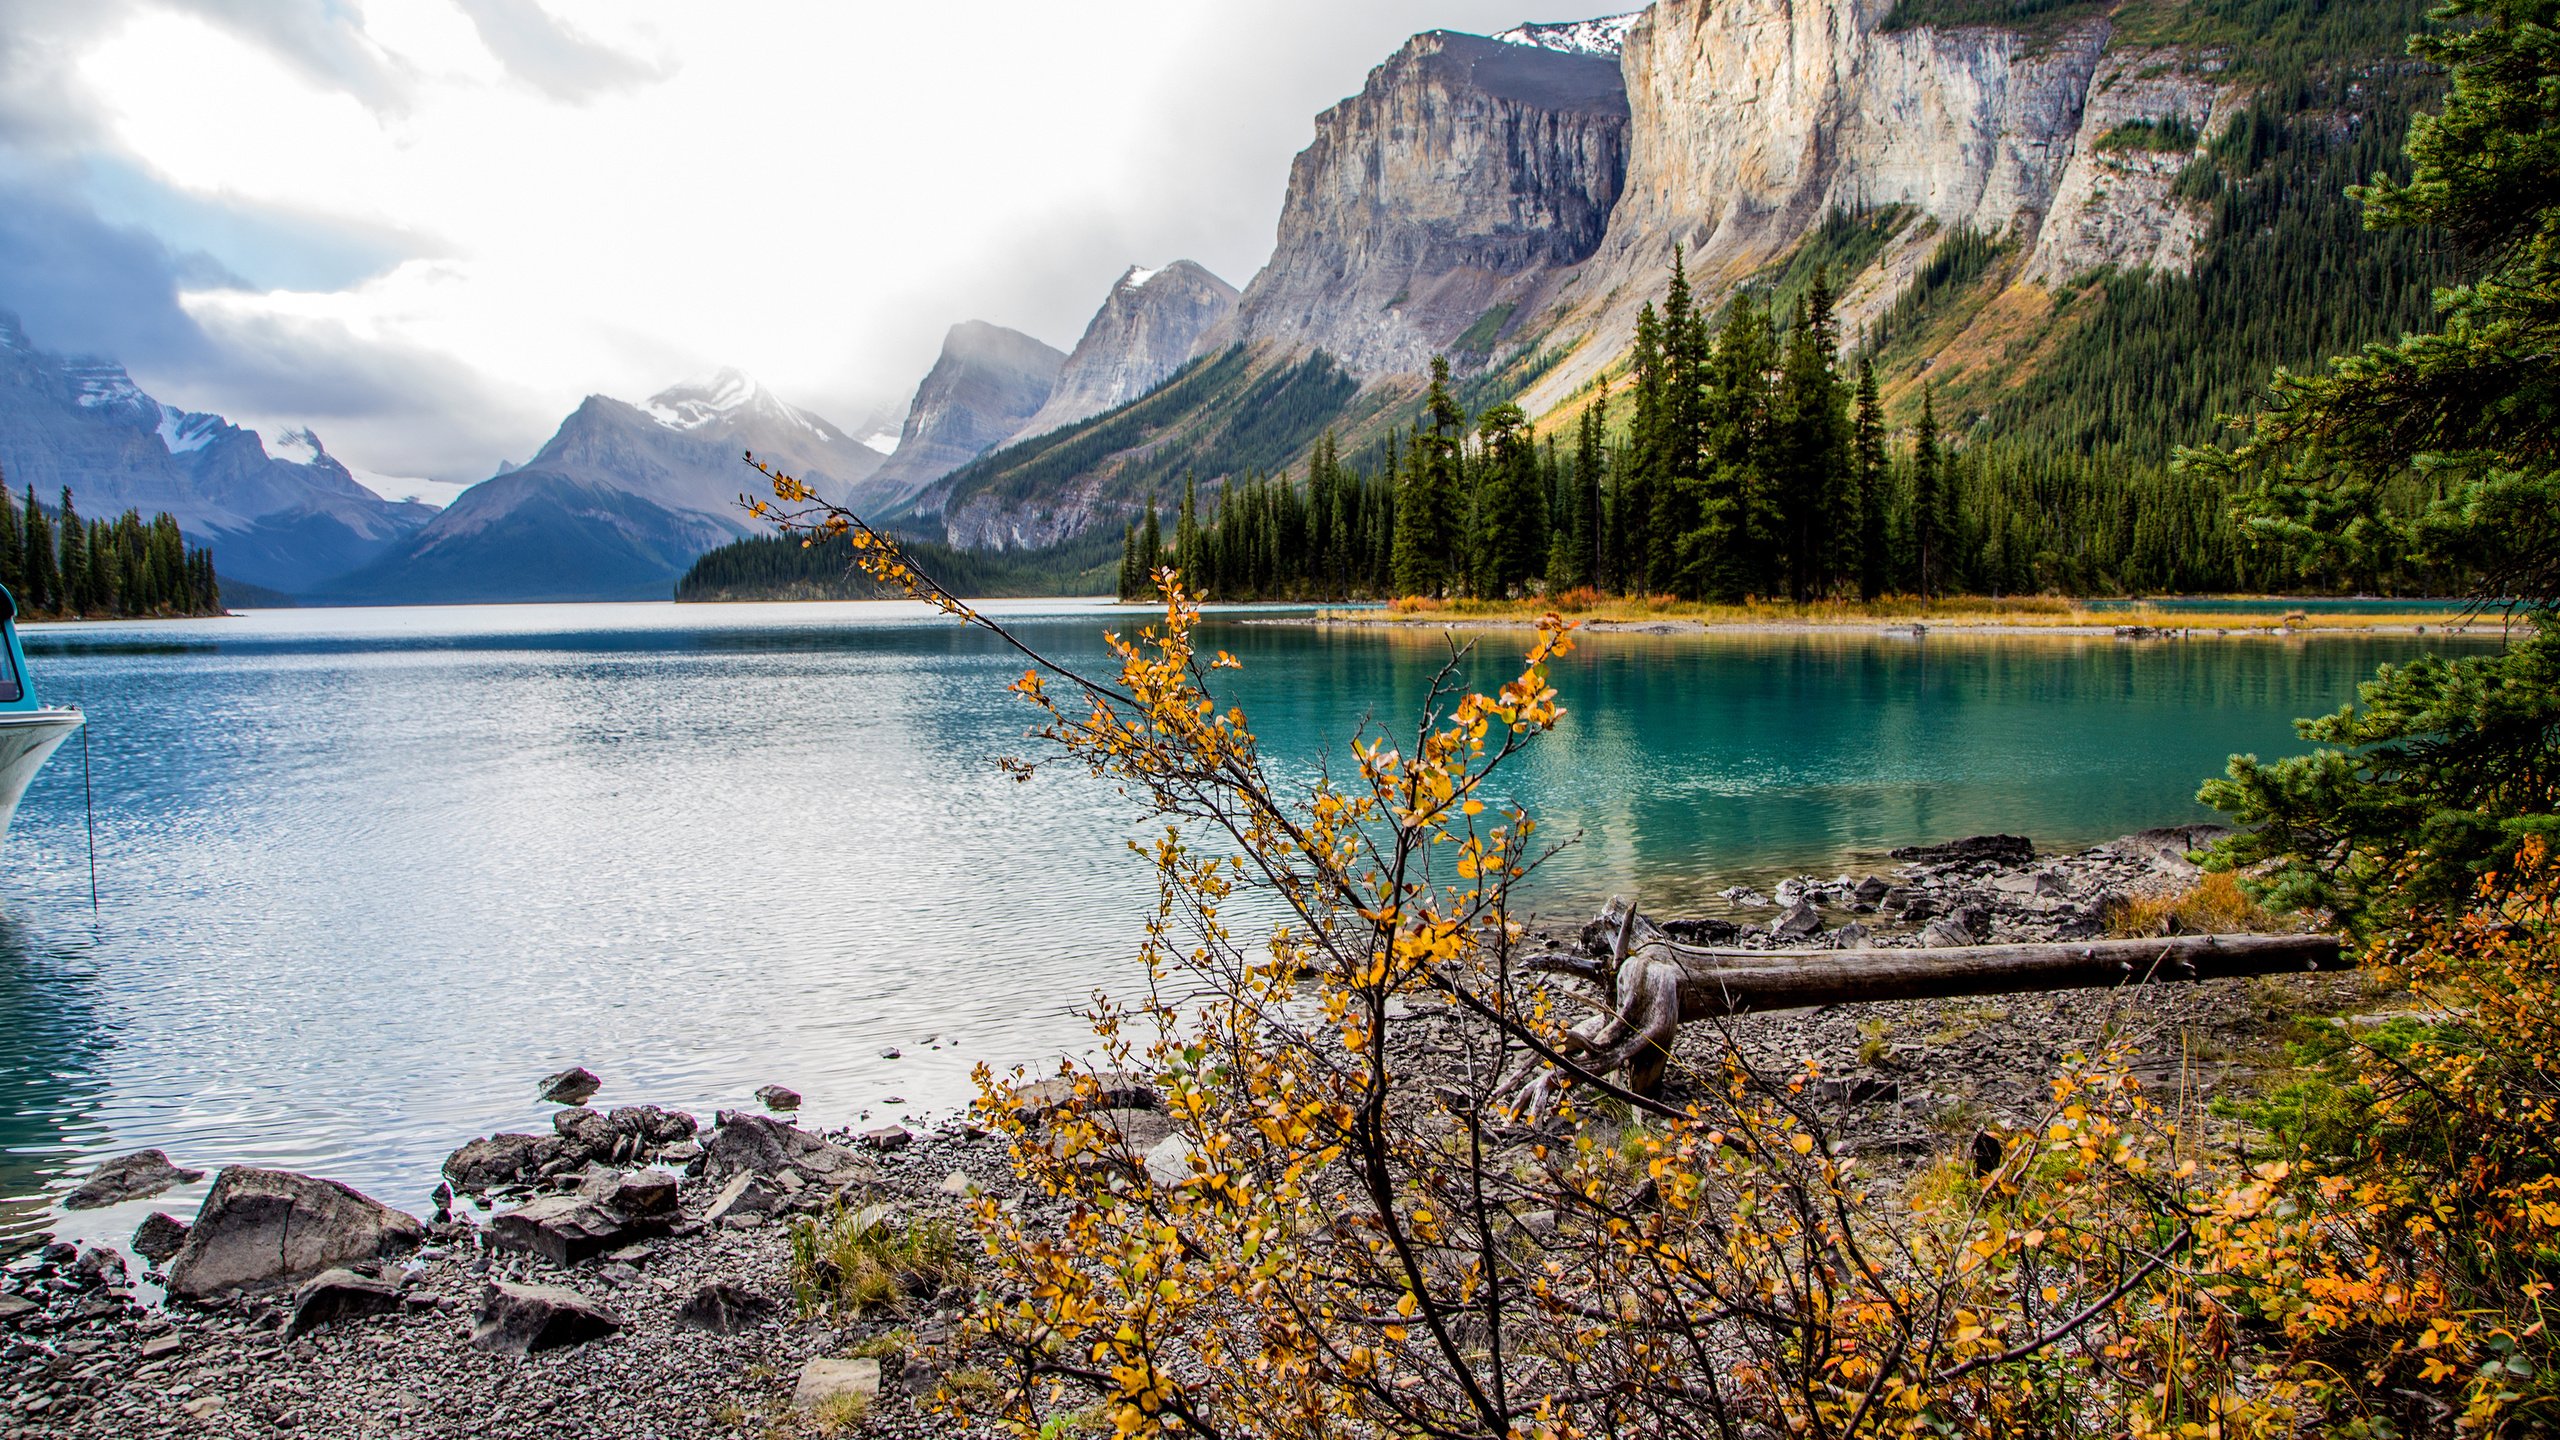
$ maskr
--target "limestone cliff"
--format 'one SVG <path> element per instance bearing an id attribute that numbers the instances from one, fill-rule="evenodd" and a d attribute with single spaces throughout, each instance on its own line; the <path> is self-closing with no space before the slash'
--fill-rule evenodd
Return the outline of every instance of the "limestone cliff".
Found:
<path id="1" fill-rule="evenodd" d="M 1236 288 L 1194 262 L 1180 259 L 1159 269 L 1132 267 L 1116 283 L 1066 362 L 1049 399 L 1014 438 L 1038 436 L 1096 415 L 1147 394 L 1177 371 L 1201 341 L 1231 317 L 1239 298 Z"/>
<path id="2" fill-rule="evenodd" d="M 1622 61 L 1632 119 L 1626 185 L 1603 242 L 1540 327 L 1585 343 L 1526 397 L 1533 409 L 1559 398 L 1625 350 L 1641 300 L 1657 292 L 1677 244 L 1710 296 L 1782 257 L 1827 210 L 1907 205 L 1942 229 L 1961 226 L 2006 237 L 2031 257 L 2026 276 L 2050 284 L 2104 263 L 2185 268 L 2202 225 L 2170 191 L 2187 155 L 2151 146 L 2184 134 L 2186 150 L 2228 112 L 2233 96 L 2168 53 L 2115 51 L 2110 21 L 2097 17 L 2034 36 L 1996 27 L 1886 29 L 1889 0 L 1660 0 L 1627 31 Z M 2105 143 L 2130 122 L 2154 122 L 2142 144 Z"/>
<path id="3" fill-rule="evenodd" d="M 1362 378 L 1419 371 L 1436 352 L 1488 353 L 1511 315 L 1532 313 L 1550 297 L 1554 282 L 1600 245 L 1626 173 L 1628 106 L 1613 59 L 1435 31 L 1416 37 L 1370 76 L 1362 92 L 1318 117 L 1316 139 L 1293 164 L 1273 258 L 1242 296 L 1235 333 L 1247 343 L 1322 350 Z"/>

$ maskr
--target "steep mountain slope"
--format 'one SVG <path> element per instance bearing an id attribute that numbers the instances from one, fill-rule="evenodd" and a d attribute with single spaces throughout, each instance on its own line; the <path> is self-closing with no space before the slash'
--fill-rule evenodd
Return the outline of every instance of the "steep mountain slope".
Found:
<path id="1" fill-rule="evenodd" d="M 936 362 L 917 389 L 894 452 L 865 483 L 851 491 L 855 504 L 876 510 L 898 504 L 1016 434 L 1040 411 L 1054 392 L 1067 357 L 1034 337 L 979 320 L 952 326 Z"/>
<path id="2" fill-rule="evenodd" d="M 1236 288 L 1192 261 L 1178 260 L 1157 270 L 1132 266 L 1115 285 L 1065 363 L 1051 397 L 1012 439 L 1036 437 L 1137 399 L 1167 380 L 1233 313 L 1240 295 Z"/>
<path id="3" fill-rule="evenodd" d="M 31 484 L 47 505 L 68 485 L 80 510 L 96 518 L 135 509 L 144 515 L 170 512 L 193 542 L 210 547 L 222 578 L 291 594 L 370 560 L 425 524 L 434 512 L 428 506 L 385 500 L 359 484 L 307 429 L 278 435 L 274 454 L 262 438 L 215 415 L 180 412 L 151 399 L 113 360 L 55 355 L 35 348 L 14 316 L 0 311 L 0 472 L 20 496 Z"/>
<path id="4" fill-rule="evenodd" d="M 878 454 L 816 415 L 792 407 L 732 370 L 662 392 L 641 406 L 591 395 L 527 464 L 469 488 L 430 524 L 377 562 L 320 587 L 323 599 L 368 603 L 664 598 L 695 555 L 757 530 L 739 506 L 739 496 L 763 484 L 740 460 L 749 450 L 832 497 L 847 495 L 881 464 Z"/>

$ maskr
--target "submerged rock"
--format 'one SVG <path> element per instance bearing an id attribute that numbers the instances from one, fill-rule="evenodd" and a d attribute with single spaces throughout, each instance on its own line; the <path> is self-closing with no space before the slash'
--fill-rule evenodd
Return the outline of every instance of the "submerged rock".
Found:
<path id="1" fill-rule="evenodd" d="M 1824 928 L 1824 922 L 1820 914 L 1810 902 L 1799 900 L 1792 904 L 1778 916 L 1771 926 L 1770 934 L 1778 940 L 1792 940 L 1803 939 L 1820 933 Z"/>
<path id="2" fill-rule="evenodd" d="M 168 1291 L 178 1298 L 199 1299 L 230 1291 L 255 1290 L 292 1282 L 335 1267 L 392 1256 L 414 1248 L 424 1240 L 424 1226 L 413 1216 L 391 1209 L 341 1183 L 292 1173 L 234 1166 L 221 1171 L 169 1267 Z"/>
<path id="3" fill-rule="evenodd" d="M 1922 863 L 1986 863 L 2015 866 L 2031 863 L 2035 857 L 2034 843 L 2027 837 L 2001 834 L 1973 836 L 1933 845 L 1898 848 L 1890 852 L 1893 859 Z"/>
<path id="4" fill-rule="evenodd" d="M 613 1334 L 625 1327 L 621 1316 L 603 1305 L 564 1287 L 493 1282 L 488 1286 L 476 1316 L 470 1343 L 482 1351 L 520 1356 L 582 1343 Z"/>
<path id="5" fill-rule="evenodd" d="M 755 1090 L 755 1098 L 769 1110 L 777 1112 L 791 1112 L 799 1109 L 803 1099 L 798 1092 L 780 1085 L 766 1085 Z"/>
<path id="6" fill-rule="evenodd" d="M 204 1171 L 177 1168 L 160 1149 L 147 1149 L 110 1159 L 99 1166 L 82 1185 L 61 1200 L 62 1209 L 77 1211 L 102 1208 L 127 1201 L 155 1196 L 177 1186 L 203 1179 Z"/>

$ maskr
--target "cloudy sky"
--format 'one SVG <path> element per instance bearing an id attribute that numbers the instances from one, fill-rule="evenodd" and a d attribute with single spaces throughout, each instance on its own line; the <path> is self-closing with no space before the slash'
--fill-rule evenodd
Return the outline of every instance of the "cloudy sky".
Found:
<path id="1" fill-rule="evenodd" d="M 913 388 L 952 321 L 987 318 L 1068 348 L 1124 266 L 1193 257 L 1241 286 L 1268 255 L 1290 157 L 1311 138 L 1311 120 L 1417 29 L 1475 30 L 1630 7 L 1520 14 L 1521 0 L 904 0 L 0 0 L 0 300 L 45 348 L 115 355 L 160 399 L 266 429 L 306 423 L 376 488 L 437 497 L 530 454 L 585 393 L 637 398 L 717 365 L 736 365 L 844 425 Z"/>

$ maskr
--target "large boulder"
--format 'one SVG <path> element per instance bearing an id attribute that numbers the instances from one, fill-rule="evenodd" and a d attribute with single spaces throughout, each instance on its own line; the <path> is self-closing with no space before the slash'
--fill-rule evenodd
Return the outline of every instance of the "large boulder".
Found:
<path id="1" fill-rule="evenodd" d="M 851 1178 L 864 1164 L 852 1151 L 788 1123 L 744 1112 L 724 1111 L 718 1113 L 718 1126 L 705 1148 L 705 1166 L 713 1177 L 727 1177 L 744 1171 L 766 1176 L 795 1171 L 805 1179 L 830 1182 Z"/>
<path id="2" fill-rule="evenodd" d="M 492 1216 L 486 1231 L 491 1245 L 538 1255 L 556 1265 L 570 1265 L 665 1232 L 679 1215 L 676 1177 L 657 1171 L 650 1171 L 572 1193 L 539 1197 L 518 1208 Z"/>
<path id="3" fill-rule="evenodd" d="M 486 1287 L 469 1343 L 482 1351 L 519 1356 L 581 1343 L 618 1332 L 625 1323 L 613 1310 L 563 1287 L 493 1283 Z"/>
<path id="4" fill-rule="evenodd" d="M 691 1139 L 698 1131 L 698 1122 L 690 1113 L 666 1110 L 652 1104 L 615 1108 L 606 1118 L 618 1133 L 635 1137 L 646 1145 L 654 1146 L 680 1143 Z"/>
<path id="5" fill-rule="evenodd" d="M 158 1195 L 178 1185 L 192 1183 L 203 1178 L 204 1172 L 176 1167 L 160 1149 L 145 1149 L 112 1159 L 99 1166 L 83 1184 L 60 1201 L 65 1210 L 89 1210 Z"/>
<path id="6" fill-rule="evenodd" d="M 134 1252 L 155 1264 L 167 1261 L 182 1248 L 188 1231 L 186 1224 L 163 1212 L 154 1211 L 139 1224 L 130 1241 Z"/>
<path id="7" fill-rule="evenodd" d="M 414 1248 L 424 1240 L 424 1226 L 414 1217 L 389 1208 L 341 1183 L 287 1172 L 236 1166 L 221 1170 L 169 1268 L 168 1292 L 179 1299 L 202 1299 L 228 1292 L 262 1289 L 294 1282 L 336 1267 L 393 1256 Z"/>
<path id="8" fill-rule="evenodd" d="M 571 1108 L 554 1113 L 554 1129 L 568 1156 L 578 1162 L 603 1161 L 613 1156 L 621 1137 L 608 1117 L 591 1109 Z"/>

